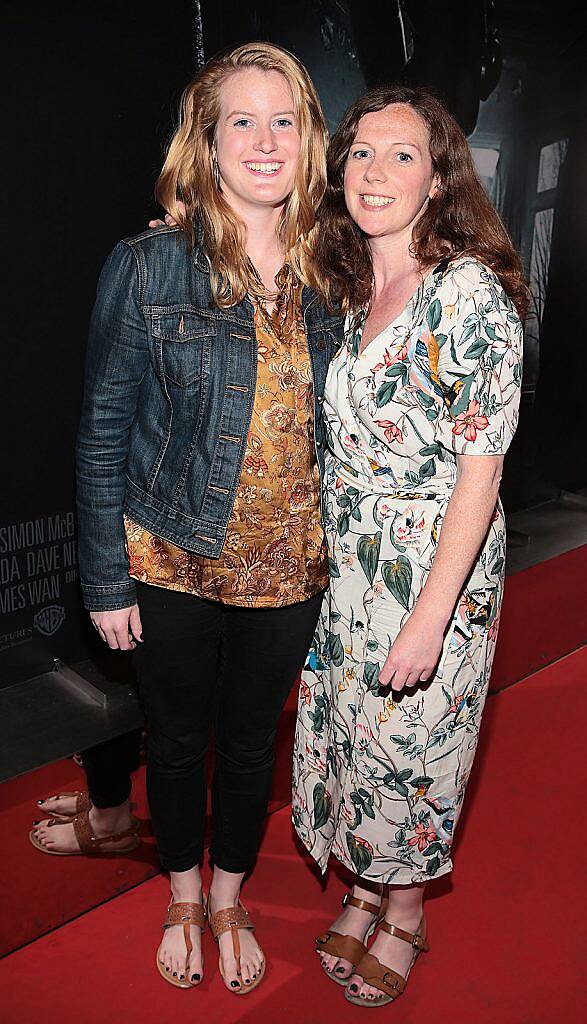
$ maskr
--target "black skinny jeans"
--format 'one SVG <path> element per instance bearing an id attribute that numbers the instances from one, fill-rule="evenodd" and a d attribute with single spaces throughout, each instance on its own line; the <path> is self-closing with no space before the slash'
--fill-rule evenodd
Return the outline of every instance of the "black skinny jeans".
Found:
<path id="1" fill-rule="evenodd" d="M 323 594 L 294 605 L 276 609 L 244 609 L 145 584 L 138 584 L 138 599 L 144 639 L 134 655 L 148 733 L 147 791 L 160 860 L 166 870 L 185 871 L 195 866 L 202 858 L 207 788 L 207 753 L 212 732 L 215 738 L 215 761 L 212 792 L 212 861 L 218 868 L 235 873 L 250 871 L 256 859 L 272 784 L 275 738 L 279 717 L 308 651 L 317 621 Z"/>
<path id="2" fill-rule="evenodd" d="M 140 759 L 139 755 L 142 729 L 138 728 L 122 735 L 106 741 L 82 752 L 83 767 L 86 773 L 87 785 L 91 802 L 96 808 L 103 809 L 117 807 L 129 798 L 131 791 L 131 773 L 137 770 Z"/>

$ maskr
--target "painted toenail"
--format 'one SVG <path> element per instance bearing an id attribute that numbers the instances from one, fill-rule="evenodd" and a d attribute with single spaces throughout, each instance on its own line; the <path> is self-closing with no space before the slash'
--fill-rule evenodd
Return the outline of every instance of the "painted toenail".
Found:
<path id="1" fill-rule="evenodd" d="M 43 805 L 44 801 L 44 800 L 39 799 L 37 802 L 38 805 Z"/>
<path id="2" fill-rule="evenodd" d="M 342 966 L 338 966 L 335 970 L 337 974 L 342 974 L 344 973 L 344 969 Z"/>
<path id="3" fill-rule="evenodd" d="M 358 991 L 358 987 L 356 984 L 352 984 L 349 986 L 349 990 L 352 992 L 356 992 Z"/>
<path id="4" fill-rule="evenodd" d="M 180 980 L 184 980 L 185 976 L 186 975 L 182 974 L 180 976 Z"/>
<path id="5" fill-rule="evenodd" d="M 245 982 L 246 985 L 249 985 L 251 983 L 250 980 L 251 979 L 246 979 Z"/>
<path id="6" fill-rule="evenodd" d="M 173 972 L 173 977 L 177 977 L 177 972 Z"/>
<path id="7" fill-rule="evenodd" d="M 236 981 L 232 981 L 231 983 L 231 987 L 236 988 L 234 987 L 238 987 L 239 983 Z"/>
<path id="8" fill-rule="evenodd" d="M 191 976 L 191 980 L 194 981 L 199 981 L 200 979 L 200 974 L 198 973 L 196 973 Z"/>

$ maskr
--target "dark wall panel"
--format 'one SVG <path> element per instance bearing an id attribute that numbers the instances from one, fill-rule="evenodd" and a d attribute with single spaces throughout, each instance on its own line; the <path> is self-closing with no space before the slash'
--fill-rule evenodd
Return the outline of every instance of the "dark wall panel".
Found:
<path id="1" fill-rule="evenodd" d="M 576 39 L 567 51 L 564 84 L 569 99 L 561 110 L 566 114 L 564 134 L 569 138 L 566 158 L 561 166 L 554 209 L 552 243 L 541 337 L 540 375 L 536 395 L 537 436 L 545 472 L 562 489 L 574 491 L 587 488 L 587 418 L 585 414 L 586 399 L 587 359 L 585 300 L 585 284 L 587 272 L 587 198 L 585 185 L 587 162 L 587 85 L 584 66 L 586 31 L 583 39 Z"/>

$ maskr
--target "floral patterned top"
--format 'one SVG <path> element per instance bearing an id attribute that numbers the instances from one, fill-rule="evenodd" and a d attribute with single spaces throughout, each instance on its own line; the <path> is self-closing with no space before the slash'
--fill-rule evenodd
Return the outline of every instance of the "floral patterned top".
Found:
<path id="1" fill-rule="evenodd" d="M 324 408 L 329 431 L 329 448 L 340 472 L 363 489 L 384 493 L 450 494 L 456 480 L 456 454 L 495 455 L 505 453 L 517 427 L 522 365 L 522 328 L 516 311 L 493 272 L 471 256 L 453 260 L 448 271 L 431 270 L 399 316 L 358 354 L 366 310 L 349 326 L 346 351 L 341 350 L 331 364 Z M 344 413 L 350 408 L 355 411 L 351 419 Z"/>
<path id="2" fill-rule="evenodd" d="M 276 278 L 280 291 L 271 315 L 261 303 L 254 305 L 258 355 L 257 384 L 244 464 L 222 554 L 217 561 L 188 552 L 154 535 L 126 518 L 125 522 L 130 575 L 137 580 L 228 604 L 255 608 L 284 606 L 308 599 L 327 587 L 328 579 L 327 560 L 319 507 L 319 475 L 314 452 L 313 397 L 312 373 L 301 309 L 301 286 L 286 264 Z"/>

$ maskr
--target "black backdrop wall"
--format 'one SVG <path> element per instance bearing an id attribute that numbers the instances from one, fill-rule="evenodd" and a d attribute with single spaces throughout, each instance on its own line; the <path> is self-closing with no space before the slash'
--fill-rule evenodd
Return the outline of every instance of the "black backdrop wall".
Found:
<path id="1" fill-rule="evenodd" d="M 160 4 L 105 2 L 82 4 L 67 1 L 54 5 L 12 3 L 4 5 L 3 88 L 3 202 L 4 252 L 0 432 L 2 439 L 2 496 L 0 512 L 0 686 L 47 669 L 58 656 L 70 661 L 82 656 L 85 644 L 78 592 L 75 547 L 73 449 L 79 409 L 87 326 L 100 266 L 118 238 L 141 231 L 155 211 L 152 192 L 177 99 L 193 71 L 193 4 L 175 2 L 172 25 L 162 33 L 162 19 L 167 17 Z"/>

